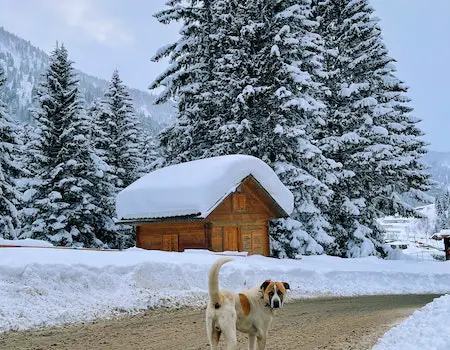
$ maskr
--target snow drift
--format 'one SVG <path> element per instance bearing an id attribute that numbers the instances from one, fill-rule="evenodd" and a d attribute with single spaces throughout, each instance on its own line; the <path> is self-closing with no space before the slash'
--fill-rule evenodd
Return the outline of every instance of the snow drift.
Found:
<path id="1" fill-rule="evenodd" d="M 73 250 L 61 250 L 41 248 L 5 248 L 0 251 L 0 331 L 18 330 L 92 320 L 99 317 L 108 317 L 121 313 L 128 313 L 155 307 L 204 306 L 207 299 L 207 273 L 211 264 L 220 256 L 210 253 L 173 253 L 158 251 L 147 251 L 135 248 L 120 252 Z M 301 260 L 281 260 L 257 256 L 237 257 L 221 270 L 220 282 L 222 288 L 238 290 L 252 286 L 270 278 L 290 282 L 291 289 L 290 298 L 322 296 L 342 296 L 380 294 L 428 293 L 444 293 L 450 291 L 450 275 L 449 262 L 385 261 L 374 257 L 357 259 L 343 259 L 326 256 L 305 257 Z"/>

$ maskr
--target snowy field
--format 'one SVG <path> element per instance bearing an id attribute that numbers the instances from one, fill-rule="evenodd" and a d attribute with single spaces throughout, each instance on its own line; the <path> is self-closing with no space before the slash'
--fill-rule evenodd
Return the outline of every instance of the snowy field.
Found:
<path id="1" fill-rule="evenodd" d="M 18 330 L 92 320 L 99 317 L 107 317 L 157 307 L 204 306 L 207 296 L 207 271 L 218 256 L 207 252 L 175 253 L 142 250 L 134 248 L 120 252 L 48 249 L 44 248 L 0 248 L 0 331 Z M 448 293 L 450 289 L 450 263 L 445 262 L 409 261 L 387 261 L 373 257 L 357 259 L 343 259 L 326 256 L 305 257 L 301 260 L 280 260 L 258 256 L 239 257 L 222 268 L 220 281 L 223 288 L 238 290 L 258 284 L 267 278 L 288 281 L 292 289 L 290 296 L 294 298 L 321 296 L 344 296 L 378 294 L 429 293 Z"/>

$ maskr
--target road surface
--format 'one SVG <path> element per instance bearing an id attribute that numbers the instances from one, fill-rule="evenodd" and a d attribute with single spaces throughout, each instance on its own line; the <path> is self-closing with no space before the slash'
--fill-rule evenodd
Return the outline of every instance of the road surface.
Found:
<path id="1" fill-rule="evenodd" d="M 392 295 L 390 296 L 366 296 L 362 297 L 310 299 L 288 303 L 278 313 L 269 332 L 267 349 L 297 350 L 302 349 L 370 349 L 386 331 L 419 308 L 432 301 L 437 295 Z M 0 349 L 29 349 L 38 350 L 59 349 L 82 350 L 88 349 L 99 350 L 120 349 L 124 350 L 155 349 L 161 350 L 192 349 L 208 349 L 205 329 L 204 310 L 189 310 L 150 310 L 143 314 L 87 324 L 50 328 L 35 331 L 0 333 Z M 239 334 L 239 349 L 247 349 L 246 336 Z"/>

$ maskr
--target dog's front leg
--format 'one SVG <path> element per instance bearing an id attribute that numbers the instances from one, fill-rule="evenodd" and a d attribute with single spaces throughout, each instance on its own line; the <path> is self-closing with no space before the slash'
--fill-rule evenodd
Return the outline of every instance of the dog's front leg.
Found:
<path id="1" fill-rule="evenodd" d="M 254 334 L 249 334 L 249 344 L 248 349 L 251 350 L 256 350 L 256 335 Z"/>

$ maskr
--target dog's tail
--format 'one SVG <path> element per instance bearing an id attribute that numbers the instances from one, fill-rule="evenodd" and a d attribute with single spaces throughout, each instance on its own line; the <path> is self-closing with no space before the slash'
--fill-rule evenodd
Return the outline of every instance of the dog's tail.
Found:
<path id="1" fill-rule="evenodd" d="M 214 262 L 209 272 L 209 278 L 208 282 L 209 290 L 210 302 L 215 308 L 219 308 L 222 303 L 221 297 L 219 291 L 219 272 L 222 265 L 234 259 L 231 258 L 221 258 Z"/>

